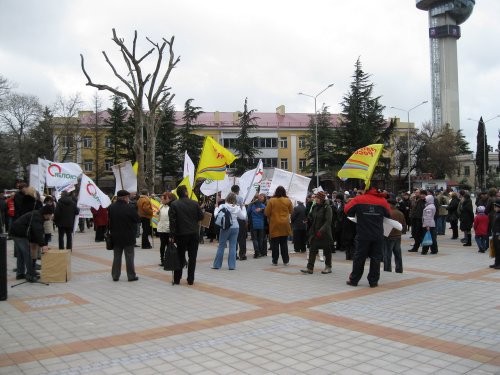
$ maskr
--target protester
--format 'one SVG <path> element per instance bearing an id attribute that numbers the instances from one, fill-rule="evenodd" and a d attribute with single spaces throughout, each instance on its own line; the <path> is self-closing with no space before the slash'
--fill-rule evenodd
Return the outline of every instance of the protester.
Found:
<path id="1" fill-rule="evenodd" d="M 138 210 L 137 205 L 137 200 L 138 200 L 136 192 L 130 192 L 129 204 L 133 209 L 137 211 Z M 136 241 L 140 236 L 141 238 L 141 222 L 139 222 L 136 227 Z M 134 244 L 134 247 L 140 247 L 140 245 L 136 244 Z M 116 197 L 114 197 L 112 201 L 114 204 L 114 200 L 116 200 Z"/>
<path id="2" fill-rule="evenodd" d="M 137 224 L 140 220 L 137 211 L 129 205 L 129 199 L 130 193 L 124 189 L 117 192 L 117 200 L 109 206 L 108 210 L 109 224 L 109 229 L 113 244 L 113 261 L 111 273 L 113 281 L 119 281 L 121 273 L 122 256 L 125 254 L 126 269 L 128 281 L 132 282 L 138 280 L 135 270 L 134 261 L 134 252 L 135 236 Z"/>
<path id="3" fill-rule="evenodd" d="M 345 253 L 346 260 L 352 260 L 355 252 L 356 224 L 354 221 L 350 220 L 347 215 L 344 215 L 343 230 L 342 236 L 343 246 Z M 346 203 L 348 203 L 354 198 L 349 198 Z"/>
<path id="4" fill-rule="evenodd" d="M 91 213 L 92 211 L 94 225 L 95 235 L 95 242 L 102 242 L 106 239 L 104 238 L 108 222 L 108 209 L 101 206 L 99 206 L 98 210 L 91 208 Z"/>
<path id="5" fill-rule="evenodd" d="M 63 191 L 55 209 L 54 220 L 55 225 L 58 227 L 59 249 L 62 250 L 64 249 L 64 237 L 66 234 L 66 249 L 72 250 L 72 236 L 76 217 L 79 213 L 79 209 L 76 203 L 73 199 L 71 193 Z"/>
<path id="6" fill-rule="evenodd" d="M 332 246 L 333 242 L 332 229 L 332 209 L 331 205 L 325 202 L 326 198 L 325 192 L 321 191 L 316 194 L 316 203 L 309 214 L 309 221 L 311 224 L 308 233 L 308 237 L 310 245 L 309 257 L 306 269 L 300 270 L 304 274 L 312 274 L 313 272 L 318 249 L 322 248 L 325 258 L 325 269 L 320 273 L 325 274 L 332 273 Z"/>
<path id="7" fill-rule="evenodd" d="M 15 217 L 15 215 L 14 194 L 11 194 L 6 200 L 7 209 L 7 213 L 6 230 L 8 232 L 13 221 L 14 221 Z M 10 239 L 10 238 L 11 237 L 7 238 Z"/>
<path id="8" fill-rule="evenodd" d="M 332 252 L 335 252 L 335 250 L 342 250 L 342 242 L 344 215 L 345 217 L 344 210 L 345 204 L 343 195 L 339 193 L 340 194 L 336 194 L 334 202 L 332 202 L 332 222 L 334 245 L 336 246 L 332 246 Z"/>
<path id="9" fill-rule="evenodd" d="M 203 214 L 198 204 L 188 197 L 187 188 L 184 184 L 177 188 L 177 193 L 178 199 L 171 203 L 169 211 L 170 229 L 171 236 L 170 241 L 177 244 L 178 255 L 182 265 L 187 251 L 188 257 L 188 270 L 187 281 L 189 285 L 193 285 L 195 276 L 196 261 L 199 243 L 199 223 L 203 218 Z M 173 284 L 179 285 L 182 277 L 182 268 L 179 270 L 175 270 Z"/>
<path id="10" fill-rule="evenodd" d="M 216 207 L 214 212 L 215 218 L 222 209 L 228 210 L 231 216 L 231 225 L 228 229 L 220 228 L 219 241 L 216 255 L 213 262 L 212 269 L 220 269 L 222 266 L 224 253 L 227 243 L 229 243 L 228 266 L 229 270 L 234 270 L 236 267 L 236 248 L 239 230 L 240 221 L 245 222 L 248 213 L 237 204 L 237 198 L 236 193 L 232 192 L 227 195 L 224 203 Z M 256 207 L 262 210 L 264 208 Z M 262 227 L 263 225 L 263 219 L 262 221 Z"/>
<path id="11" fill-rule="evenodd" d="M 357 217 L 357 248 L 354 257 L 352 271 L 346 284 L 352 286 L 357 286 L 359 281 L 363 275 L 366 258 L 370 256 L 370 268 L 368 276 L 370 287 L 377 287 L 380 276 L 380 262 L 382 258 L 382 248 L 384 239 L 383 222 L 384 217 L 390 217 L 390 207 L 385 198 L 385 194 L 380 193 L 374 188 L 372 188 L 364 194 L 357 196 L 345 206 L 344 211 L 348 216 Z"/>
<path id="12" fill-rule="evenodd" d="M 475 234 L 475 240 L 478 246 L 478 252 L 483 253 L 488 250 L 489 244 L 488 225 L 489 227 L 489 217 L 485 213 L 485 206 L 478 206 L 476 210 L 476 215 L 474 219 L 473 226 Z"/>
<path id="13" fill-rule="evenodd" d="M 432 239 L 432 245 L 430 246 L 431 250 L 431 254 L 437 254 L 438 252 L 437 237 L 435 217 L 436 213 L 436 208 L 434 202 L 435 201 L 434 196 L 428 194 L 425 198 L 425 207 L 423 211 L 422 223 L 423 231 L 423 236 L 425 236 L 426 232 L 430 232 Z M 429 247 L 427 244 L 422 247 L 422 255 L 426 255 L 428 253 Z"/>
<path id="14" fill-rule="evenodd" d="M 397 207 L 400 212 L 402 212 L 405 218 L 406 225 L 405 232 L 409 230 L 410 226 L 410 212 L 411 204 L 409 192 L 405 191 L 402 196 L 402 200 L 399 203 Z"/>
<path id="15" fill-rule="evenodd" d="M 495 251 L 495 260 L 493 264 L 488 267 L 500 270 L 500 198 L 497 198 L 493 205 L 495 213 L 492 226 L 491 225 L 492 233 L 492 239 L 493 247 Z"/>
<path id="16" fill-rule="evenodd" d="M 412 213 L 412 225 L 411 223 L 412 231 L 412 235 L 414 240 L 414 244 L 412 248 L 407 252 L 418 252 L 420 245 L 425 234 L 423 230 L 422 221 L 423 213 L 426 203 L 427 190 L 420 190 L 415 198 L 416 199 Z"/>
<path id="17" fill-rule="evenodd" d="M 153 215 L 153 211 L 149 196 L 148 190 L 142 190 L 139 198 L 137 202 L 137 206 L 138 214 L 140 218 L 142 229 L 142 234 L 141 249 L 150 249 L 152 248 L 151 244 L 149 240 L 149 236 L 152 236 L 152 232 L 151 219 Z"/>
<path id="18" fill-rule="evenodd" d="M 38 278 L 35 266 L 36 256 L 34 261 L 30 243 L 35 243 L 40 246 L 43 252 L 47 250 L 44 233 L 43 224 L 44 218 L 48 218 L 50 214 L 42 215 L 36 200 L 36 192 L 34 188 L 25 186 L 23 194 L 23 200 L 29 203 L 32 208 L 31 211 L 25 213 L 12 222 L 9 234 L 12 237 L 17 248 L 17 257 L 16 280 L 26 279 L 29 282 L 36 282 Z"/>
<path id="19" fill-rule="evenodd" d="M 306 208 L 303 202 L 298 201 L 296 206 L 294 207 L 293 212 L 291 217 L 291 221 L 293 232 L 293 237 L 294 251 L 298 253 L 301 252 L 303 253 L 306 252 L 307 234 Z"/>
<path id="20" fill-rule="evenodd" d="M 448 207 L 448 220 L 450 223 L 450 227 L 452 230 L 452 235 L 451 239 L 458 239 L 458 217 L 459 219 L 458 213 L 458 209 L 460 202 L 458 195 L 454 192 L 450 193 L 451 198 Z"/>
<path id="21" fill-rule="evenodd" d="M 7 205 L 5 196 L 4 192 L 0 192 L 0 233 L 2 233 L 7 230 L 8 230 L 7 225 Z"/>
<path id="22" fill-rule="evenodd" d="M 444 192 L 440 192 L 435 199 L 437 212 L 436 225 L 436 229 L 437 235 L 445 235 L 446 225 L 446 218 L 448 214 L 448 198 Z"/>
<path id="23" fill-rule="evenodd" d="M 246 219 L 244 220 L 238 219 L 239 229 L 238 237 L 237 242 L 238 255 L 237 259 L 243 261 L 247 259 L 246 252 L 246 242 L 248 233 L 247 228 L 247 223 Z M 245 198 L 239 195 L 240 191 L 240 187 L 238 185 L 233 185 L 230 190 L 236 195 L 237 205 L 239 205 L 242 210 L 244 210 L 244 202 Z"/>
<path id="24" fill-rule="evenodd" d="M 384 255 L 383 259 L 384 265 L 384 271 L 392 272 L 392 264 L 391 266 L 392 255 L 394 255 L 395 261 L 395 273 L 403 273 L 403 267 L 401 249 L 401 235 L 406 233 L 407 228 L 404 214 L 396 208 L 397 201 L 391 198 L 387 200 L 391 208 L 390 215 L 391 219 L 399 222 L 402 226 L 402 231 L 395 228 L 392 229 L 388 236 L 384 240 Z"/>
<path id="25" fill-rule="evenodd" d="M 489 219 L 489 223 L 488 234 L 490 235 L 492 231 L 493 220 L 494 220 L 495 215 L 494 204 L 496 200 L 497 190 L 496 188 L 490 188 L 488 192 L 488 202 L 485 208 L 485 214 L 488 215 Z"/>
<path id="26" fill-rule="evenodd" d="M 289 261 L 288 244 L 288 238 L 292 233 L 290 223 L 290 216 L 293 212 L 293 206 L 289 198 L 287 197 L 285 188 L 282 186 L 278 186 L 273 197 L 269 200 L 265 210 L 265 214 L 269 221 L 269 235 L 271 243 L 272 255 L 272 265 L 277 266 L 280 252 L 284 265 L 288 265 Z"/>
<path id="27" fill-rule="evenodd" d="M 157 232 L 160 238 L 160 262 L 159 266 L 164 267 L 165 255 L 165 251 L 170 239 L 170 228 L 169 211 L 171 203 L 176 199 L 174 194 L 168 192 L 164 192 L 161 197 L 161 203 L 160 208 L 157 214 L 158 216 Z"/>
<path id="28" fill-rule="evenodd" d="M 247 210 L 248 222 L 251 223 L 251 237 L 253 242 L 254 252 L 254 258 L 258 258 L 262 256 L 267 256 L 267 250 L 265 242 L 265 217 L 264 212 L 266 205 L 266 198 L 264 194 L 259 194 L 254 201 L 250 203 Z"/>
<path id="29" fill-rule="evenodd" d="M 52 202 L 50 203 L 46 203 L 43 207 L 41 211 L 41 212 L 44 217 L 47 215 L 47 219 L 44 220 L 43 225 L 44 233 L 45 245 L 47 245 L 51 242 L 54 229 L 53 217 L 55 210 L 53 203 L 53 200 L 48 201 L 47 198 L 51 198 L 53 197 L 48 197 L 43 201 L 46 202 Z"/>
<path id="30" fill-rule="evenodd" d="M 471 198 L 469 193 L 464 193 L 462 200 L 459 206 L 458 211 L 460 219 L 460 230 L 464 232 L 465 238 L 465 242 L 462 246 L 472 246 L 472 239 L 471 230 L 473 225 L 474 217 L 474 213 Z"/>

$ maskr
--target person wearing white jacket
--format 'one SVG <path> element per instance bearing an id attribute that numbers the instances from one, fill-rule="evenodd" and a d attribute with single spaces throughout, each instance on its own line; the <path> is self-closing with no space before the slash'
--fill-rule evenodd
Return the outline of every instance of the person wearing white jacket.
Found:
<path id="1" fill-rule="evenodd" d="M 230 228 L 225 230 L 221 228 L 219 236 L 219 243 L 216 255 L 213 264 L 212 269 L 221 269 L 226 245 L 228 241 L 229 243 L 228 266 L 229 270 L 234 270 L 236 266 L 236 246 L 238 237 L 239 229 L 238 219 L 242 220 L 246 220 L 246 210 L 242 210 L 238 204 L 237 206 L 236 194 L 230 192 L 226 198 L 225 203 L 215 208 L 214 214 L 214 218 L 217 217 L 218 212 L 223 208 L 228 209 L 231 214 L 232 224 Z"/>
<path id="2" fill-rule="evenodd" d="M 164 267 L 165 250 L 169 240 L 170 236 L 169 207 L 170 203 L 175 200 L 175 196 L 169 192 L 164 192 L 161 197 L 161 205 L 159 210 L 157 214 L 159 220 L 157 226 L 157 231 L 160 237 L 160 255 L 161 261 L 159 266 Z"/>

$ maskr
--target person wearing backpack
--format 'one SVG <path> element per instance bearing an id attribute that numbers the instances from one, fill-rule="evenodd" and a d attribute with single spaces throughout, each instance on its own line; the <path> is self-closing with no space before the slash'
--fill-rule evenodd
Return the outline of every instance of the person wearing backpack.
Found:
<path id="1" fill-rule="evenodd" d="M 216 219 L 216 223 L 220 228 L 219 243 L 216 255 L 213 262 L 212 269 L 221 269 L 226 245 L 229 241 L 228 266 L 229 270 L 234 270 L 236 266 L 236 247 L 239 231 L 239 226 L 238 219 L 245 221 L 247 217 L 246 210 L 242 210 L 240 206 L 237 203 L 236 194 L 232 192 L 227 195 L 224 203 L 215 208 L 214 215 Z"/>

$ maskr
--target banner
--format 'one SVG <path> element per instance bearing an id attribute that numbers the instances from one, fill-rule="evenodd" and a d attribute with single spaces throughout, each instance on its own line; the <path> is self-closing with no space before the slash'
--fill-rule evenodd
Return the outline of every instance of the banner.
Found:
<path id="1" fill-rule="evenodd" d="M 365 190 L 368 190 L 370 185 L 370 181 L 383 149 L 383 144 L 372 144 L 357 150 L 352 154 L 338 173 L 338 177 L 342 179 L 355 178 L 364 180 L 365 184 Z"/>
<path id="2" fill-rule="evenodd" d="M 275 168 L 270 188 L 269 189 L 269 195 L 273 196 L 277 187 L 282 185 L 285 189 L 288 197 L 293 200 L 302 202 L 306 202 L 307 195 L 309 184 L 311 179 L 291 172 L 286 171 L 281 169 Z"/>
<path id="3" fill-rule="evenodd" d="M 239 179 L 239 183 L 240 191 L 239 195 L 244 198 L 244 203 L 246 204 L 250 203 L 253 199 L 259 188 L 263 177 L 263 165 L 262 160 L 259 160 L 257 167 L 255 169 L 245 172 Z"/>
<path id="4" fill-rule="evenodd" d="M 214 195 L 215 194 L 221 191 L 227 187 L 227 186 L 231 187 L 231 183 L 227 174 L 226 174 L 223 180 L 216 180 L 206 179 L 203 183 L 200 188 L 200 191 L 206 196 Z"/>
<path id="5" fill-rule="evenodd" d="M 185 177 L 189 176 L 189 178 L 191 186 L 194 186 L 195 174 L 195 168 L 194 164 L 186 151 L 185 153 L 184 164 L 184 168 L 183 177 Z"/>
<path id="6" fill-rule="evenodd" d="M 115 195 L 120 190 L 126 190 L 129 192 L 137 192 L 137 175 L 130 161 L 125 161 L 111 167 L 116 181 L 115 188 Z"/>
<path id="7" fill-rule="evenodd" d="M 44 181 L 40 179 L 39 173 L 40 169 L 38 165 L 39 164 L 30 164 L 29 182 L 29 186 L 33 187 L 37 191 L 38 191 L 40 195 L 43 195 L 44 183 Z"/>
<path id="8" fill-rule="evenodd" d="M 213 180 L 223 180 L 226 173 L 226 166 L 231 164 L 236 158 L 231 152 L 219 144 L 212 137 L 208 136 L 205 139 L 197 171 L 195 177 L 195 181 L 197 178 L 204 177 Z"/>
<path id="9" fill-rule="evenodd" d="M 157 228 L 158 223 L 159 221 L 159 217 L 158 213 L 160 209 L 161 205 L 161 203 L 155 199 L 154 198 L 150 198 L 150 202 L 152 207 L 153 213 L 152 219 L 151 220 L 151 224 L 152 228 Z"/>
<path id="10" fill-rule="evenodd" d="M 91 211 L 91 206 L 81 205 L 79 207 L 79 218 L 93 218 L 93 215 Z"/>
<path id="11" fill-rule="evenodd" d="M 265 180 L 262 180 L 260 185 L 260 189 L 259 193 L 263 194 L 267 196 L 269 195 L 269 190 L 271 186 L 272 180 L 268 179 L 263 179 Z"/>
<path id="12" fill-rule="evenodd" d="M 46 161 L 46 167 L 42 169 L 44 171 L 46 178 L 46 185 L 49 187 L 55 187 L 64 186 L 70 184 L 76 185 L 78 182 L 78 178 L 82 173 L 82 169 L 78 164 L 70 162 L 71 163 L 57 163 L 49 161 Z"/>
<path id="13" fill-rule="evenodd" d="M 97 210 L 101 206 L 104 208 L 108 207 L 111 203 L 109 197 L 101 191 L 89 177 L 82 173 L 79 196 L 78 201 L 78 205 L 86 205 L 92 207 Z"/>

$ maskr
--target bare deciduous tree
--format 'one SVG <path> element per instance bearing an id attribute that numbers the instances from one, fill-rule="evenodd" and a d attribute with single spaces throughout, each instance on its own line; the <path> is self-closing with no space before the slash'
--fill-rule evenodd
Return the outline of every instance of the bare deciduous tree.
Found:
<path id="1" fill-rule="evenodd" d="M 78 114 L 83 104 L 80 93 L 77 93 L 68 97 L 58 96 L 56 101 L 53 106 L 52 110 L 54 117 L 54 126 L 59 129 L 53 131 L 54 137 L 53 143 L 54 153 L 61 161 L 64 161 L 70 157 L 74 151 L 76 155 L 78 144 L 81 141 L 80 136 L 80 124 L 78 120 Z M 71 140 L 69 148 L 68 140 Z"/>
<path id="2" fill-rule="evenodd" d="M 19 177 L 25 177 L 27 172 L 27 168 L 30 162 L 26 148 L 26 141 L 27 135 L 30 129 L 37 125 L 42 113 L 42 108 L 37 97 L 30 95 L 13 93 L 7 95 L 2 102 L 2 111 L 0 111 L 0 123 L 15 140 L 17 155 L 16 159 Z"/>
<path id="3" fill-rule="evenodd" d="M 106 90 L 124 99 L 133 112 L 136 126 L 135 133 L 135 142 L 134 146 L 138 163 L 138 184 L 139 190 L 147 186 L 152 191 L 154 187 L 155 177 L 155 141 L 159 127 L 162 106 L 170 104 L 174 96 L 169 92 L 171 88 L 166 86 L 167 81 L 173 69 L 181 59 L 175 56 L 173 49 L 174 36 L 169 41 L 164 38 L 161 44 L 153 42 L 150 38 L 145 38 L 154 47 L 140 56 L 136 53 L 137 41 L 137 31 L 135 31 L 131 51 L 125 44 L 123 38 L 118 38 L 115 29 L 112 29 L 112 40 L 119 47 L 123 59 L 127 67 L 126 75 L 119 74 L 104 50 L 102 52 L 106 61 L 115 75 L 124 87 L 124 91 L 105 84 L 94 83 L 85 69 L 84 58 L 81 53 L 81 68 L 87 79 L 86 85 L 102 90 Z M 154 72 L 143 75 L 141 63 L 156 50 L 157 58 Z M 162 72 L 163 55 L 167 46 L 169 55 L 167 68 Z M 145 127 L 147 138 L 147 154 L 145 159 L 143 133 Z M 144 103 L 148 103 L 147 114 L 144 110 Z"/>

